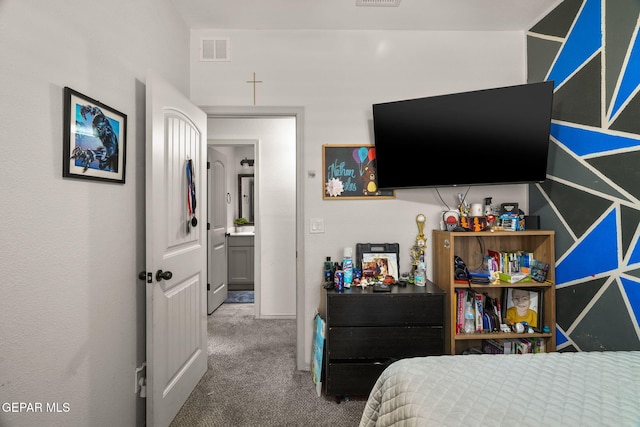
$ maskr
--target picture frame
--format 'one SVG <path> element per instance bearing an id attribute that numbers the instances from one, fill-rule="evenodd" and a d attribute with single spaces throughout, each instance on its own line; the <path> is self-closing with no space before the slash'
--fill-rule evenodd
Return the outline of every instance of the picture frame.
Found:
<path id="1" fill-rule="evenodd" d="M 323 200 L 350 199 L 366 199 L 377 198 L 388 199 L 395 198 L 395 190 L 382 190 L 377 187 L 377 164 L 375 146 L 371 144 L 346 144 L 342 145 L 334 144 L 326 144 L 322 146 L 323 176 Z"/>
<path id="2" fill-rule="evenodd" d="M 63 157 L 63 177 L 120 183 L 125 184 L 127 116 L 119 111 L 68 87 L 64 87 Z"/>
<path id="3" fill-rule="evenodd" d="M 503 317 L 507 323 L 516 323 L 526 321 L 529 327 L 539 328 L 542 323 L 542 294 L 540 290 L 529 288 L 510 287 L 505 289 L 503 304 L 504 310 Z M 516 306 L 518 301 L 522 301 L 527 299 L 526 307 L 521 307 L 520 311 Z"/>
<path id="4" fill-rule="evenodd" d="M 399 278 L 397 254 L 390 252 L 388 253 L 364 253 L 362 256 L 362 277 L 371 278 L 384 277 L 388 275 L 392 276 L 397 281 Z"/>
<path id="5" fill-rule="evenodd" d="M 355 267 L 362 269 L 362 277 L 369 279 L 387 275 L 393 276 L 396 281 L 400 278 L 399 268 L 400 266 L 400 245 L 397 243 L 358 243 L 356 246 L 356 258 Z"/>

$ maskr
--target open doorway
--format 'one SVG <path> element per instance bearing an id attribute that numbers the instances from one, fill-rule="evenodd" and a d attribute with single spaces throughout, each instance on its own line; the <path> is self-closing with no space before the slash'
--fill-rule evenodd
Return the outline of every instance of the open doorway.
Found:
<path id="1" fill-rule="evenodd" d="M 201 107 L 208 115 L 208 140 L 256 140 L 255 189 L 255 275 L 254 279 L 256 316 L 260 318 L 297 318 L 297 369 L 304 369 L 304 300 L 303 204 L 302 177 L 301 167 L 303 155 L 302 146 L 303 110 L 299 108 L 239 107 Z"/>
<path id="2" fill-rule="evenodd" d="M 256 150 L 257 140 L 222 140 L 209 138 L 208 143 L 208 228 L 208 314 L 211 314 L 224 303 L 231 301 L 237 302 L 248 300 L 250 294 L 250 301 L 254 302 L 254 277 L 255 203 L 253 179 L 256 160 Z M 239 218 L 246 222 L 240 223 Z"/>

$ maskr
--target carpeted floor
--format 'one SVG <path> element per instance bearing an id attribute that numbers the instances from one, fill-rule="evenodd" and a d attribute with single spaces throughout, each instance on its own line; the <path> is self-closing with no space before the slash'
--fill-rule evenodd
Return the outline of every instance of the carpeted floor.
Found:
<path id="1" fill-rule="evenodd" d="M 169 427 L 195 427 L 222 426 L 226 427 L 261 426 L 295 427 L 305 426 L 357 427 L 365 405 L 365 399 L 361 398 L 336 403 L 335 399 L 325 396 L 317 397 L 310 371 L 296 371 L 296 321 L 280 319 L 254 319 L 255 304 L 222 304 L 208 319 L 208 370 Z"/>
<path id="2" fill-rule="evenodd" d="M 254 291 L 228 291 L 228 296 L 224 303 L 254 303 Z"/>

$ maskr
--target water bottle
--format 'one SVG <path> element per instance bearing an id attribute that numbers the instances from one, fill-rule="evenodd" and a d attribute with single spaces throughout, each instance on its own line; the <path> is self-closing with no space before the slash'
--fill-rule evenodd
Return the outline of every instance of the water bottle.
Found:
<path id="1" fill-rule="evenodd" d="M 343 266 L 344 278 L 344 287 L 349 289 L 353 281 L 353 268 L 352 251 L 352 247 L 345 247 L 344 250 Z"/>
<path id="2" fill-rule="evenodd" d="M 414 282 L 416 286 L 425 286 L 426 284 L 426 264 L 422 261 L 418 263 L 414 279 Z"/>
<path id="3" fill-rule="evenodd" d="M 324 268 L 324 281 L 325 285 L 329 283 L 333 283 L 333 278 L 334 274 L 333 269 L 333 264 L 331 261 L 331 257 L 327 256 L 323 266 Z"/>
<path id="4" fill-rule="evenodd" d="M 475 324 L 474 317 L 475 317 L 471 302 L 472 301 L 466 301 L 466 304 L 464 316 L 464 323 L 463 332 L 467 334 L 471 334 L 475 332 Z"/>

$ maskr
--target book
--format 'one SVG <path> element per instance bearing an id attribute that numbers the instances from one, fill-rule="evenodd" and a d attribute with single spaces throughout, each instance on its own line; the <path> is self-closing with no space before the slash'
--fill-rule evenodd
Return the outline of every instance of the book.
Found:
<path id="1" fill-rule="evenodd" d="M 549 268 L 549 264 L 537 260 L 533 260 L 531 268 L 531 275 L 533 279 L 538 282 L 545 282 Z"/>
<path id="2" fill-rule="evenodd" d="M 501 320 L 501 315 L 496 305 L 499 299 L 491 297 L 488 293 L 483 293 L 484 297 L 484 317 L 487 323 L 483 326 L 486 331 L 495 332 L 499 331 Z"/>
<path id="3" fill-rule="evenodd" d="M 519 259 L 520 271 L 522 272 L 526 272 L 528 273 L 531 267 L 534 260 L 532 252 L 522 251 L 520 251 L 518 257 L 519 255 Z"/>
<path id="4" fill-rule="evenodd" d="M 469 270 L 469 279 L 472 283 L 477 284 L 489 284 L 491 280 L 491 273 L 487 270 Z"/>
<path id="5" fill-rule="evenodd" d="M 536 353 L 544 353 L 546 352 L 546 348 L 545 339 L 543 338 L 535 338 L 534 341 L 534 345 L 533 352 Z"/>
<path id="6" fill-rule="evenodd" d="M 514 283 L 531 282 L 532 280 L 531 276 L 530 276 L 525 273 L 513 272 L 515 273 L 508 273 L 500 272 L 499 277 L 501 281 L 506 282 L 513 284 Z"/>
<path id="7" fill-rule="evenodd" d="M 466 297 L 466 289 L 456 289 L 457 302 L 456 325 L 456 334 L 461 334 L 464 323 L 464 313 Z"/>
<path id="8" fill-rule="evenodd" d="M 317 395 L 319 397 L 321 396 L 322 382 L 321 383 L 322 375 L 323 357 L 324 351 L 325 335 L 326 323 L 319 314 L 316 314 L 315 319 L 315 325 L 313 341 L 313 355 L 311 372 Z"/>
<path id="9" fill-rule="evenodd" d="M 525 354 L 532 353 L 532 343 L 530 339 L 526 338 L 521 338 L 515 341 L 516 347 L 516 354 Z"/>
<path id="10" fill-rule="evenodd" d="M 475 318 L 476 332 L 483 332 L 484 329 L 483 324 L 483 317 L 484 295 L 480 293 L 476 293 L 474 298 L 475 300 Z"/>
<path id="11" fill-rule="evenodd" d="M 484 339 L 482 345 L 482 349 L 483 353 L 490 354 L 515 354 L 514 345 L 517 340 L 513 339 Z"/>
<path id="12" fill-rule="evenodd" d="M 514 348 L 515 340 L 513 339 L 505 339 L 504 342 L 504 354 L 514 354 L 515 352 Z"/>
<path id="13" fill-rule="evenodd" d="M 502 271 L 502 260 L 500 252 L 493 250 L 488 250 L 487 252 L 489 257 L 492 258 L 492 270 L 495 266 L 495 271 L 497 272 Z"/>
<path id="14" fill-rule="evenodd" d="M 491 273 L 487 270 L 470 269 L 468 272 L 471 277 L 482 277 L 489 278 L 491 277 Z"/>
<path id="15" fill-rule="evenodd" d="M 483 340 L 482 349 L 483 353 L 488 354 L 504 354 L 504 343 L 496 340 L 491 339 Z"/>

